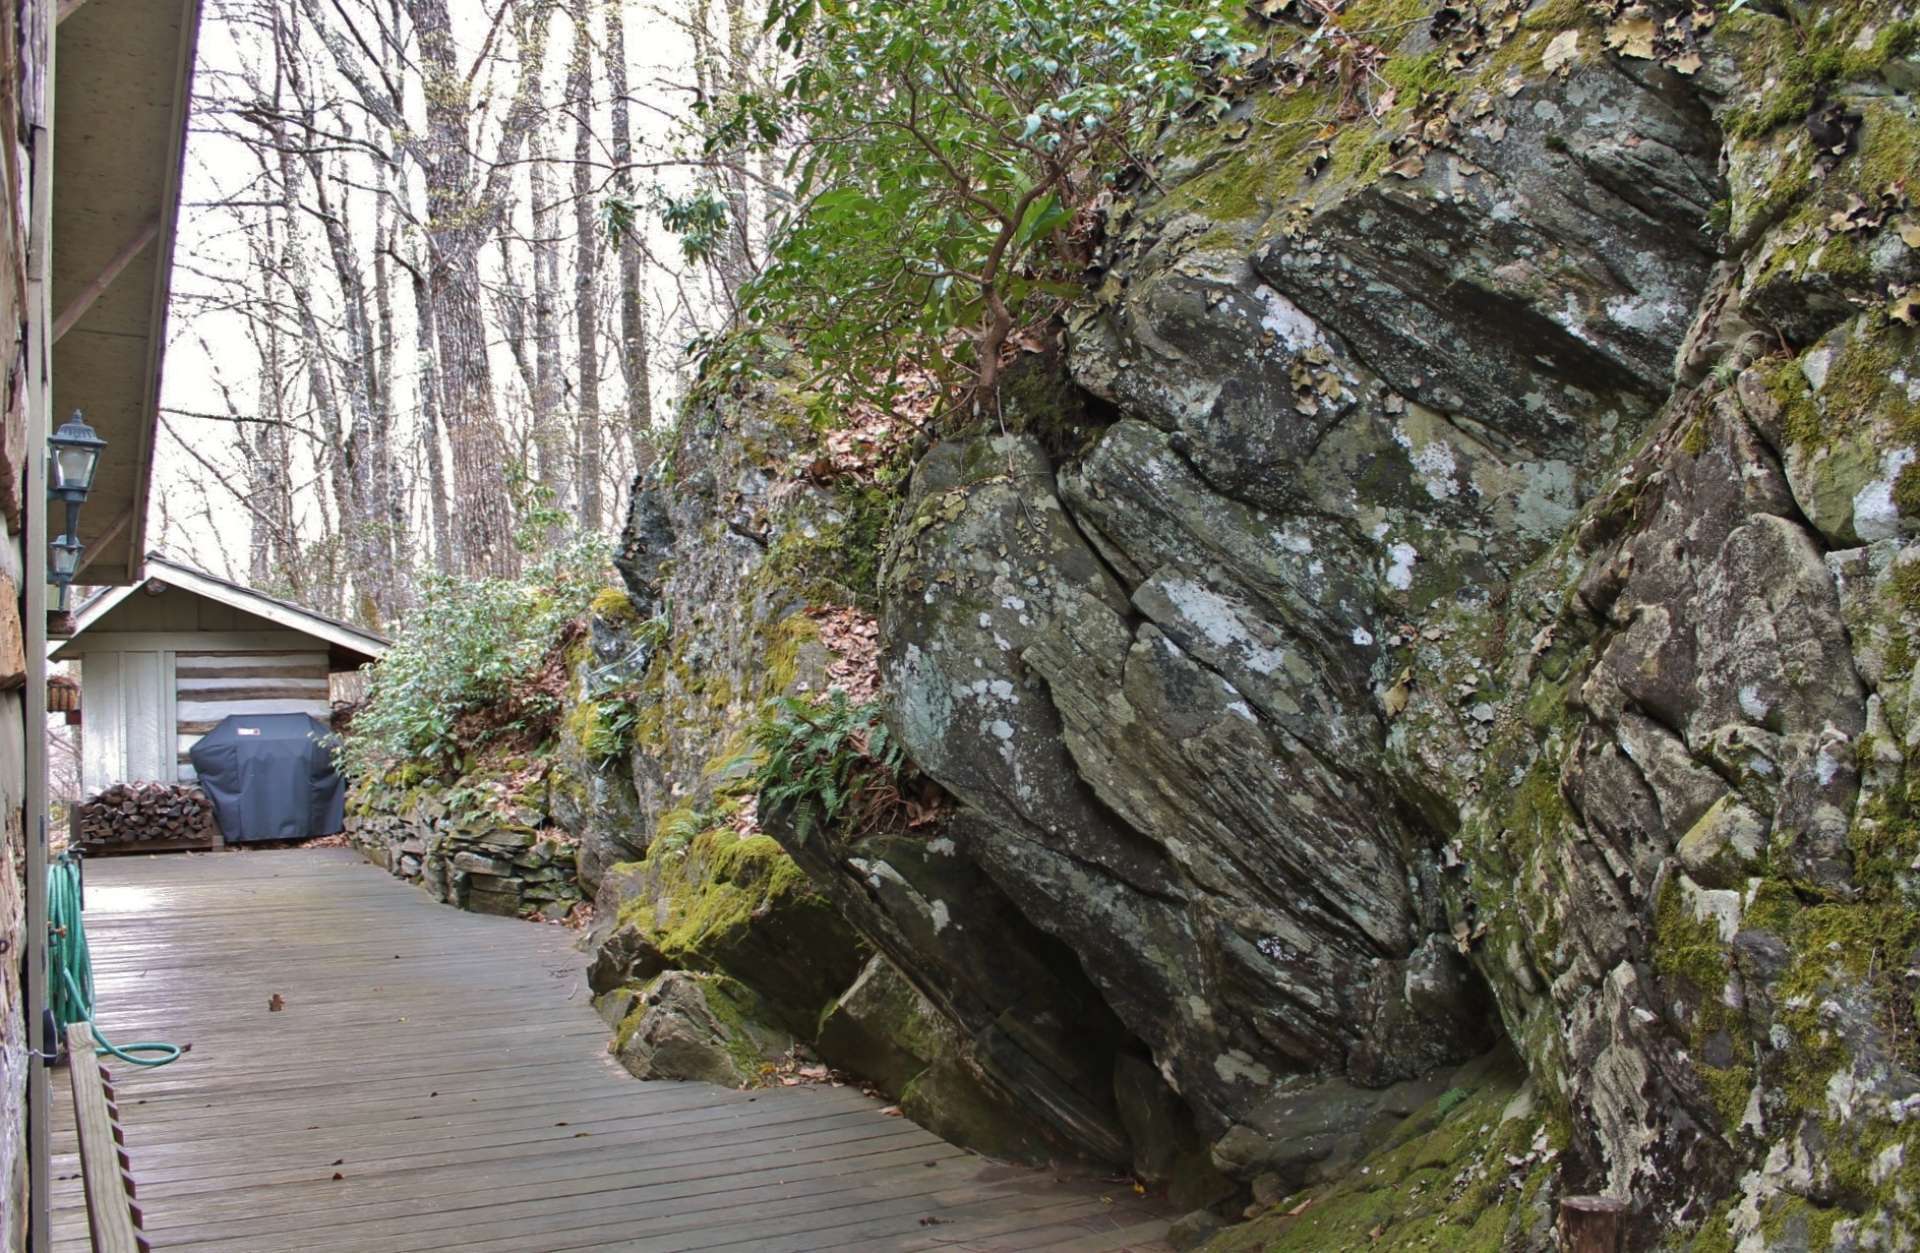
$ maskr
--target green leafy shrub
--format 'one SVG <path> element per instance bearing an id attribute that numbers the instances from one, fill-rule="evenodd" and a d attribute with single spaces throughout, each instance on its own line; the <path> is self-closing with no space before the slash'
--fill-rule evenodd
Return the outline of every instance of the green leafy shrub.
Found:
<path id="1" fill-rule="evenodd" d="M 1002 348 L 1015 330 L 1044 321 L 1077 294 L 1088 257 L 1087 218 L 1115 170 L 1127 168 L 1154 129 L 1178 113 L 1225 109 L 1217 88 L 1251 49 L 1238 38 L 1237 7 L 1220 0 L 1002 0 L 870 0 L 854 5 L 771 0 L 766 24 L 793 59 L 791 74 L 773 89 L 741 96 L 710 127 L 709 149 L 789 154 L 797 192 L 763 271 L 741 293 L 749 328 L 796 341 L 841 394 L 888 393 L 904 360 L 976 396 L 993 391 Z M 713 196 L 655 208 L 696 258 L 725 239 L 725 204 Z M 633 226 L 634 207 L 612 206 L 607 222 Z M 727 342 L 748 349 L 722 372 L 743 368 L 756 340 Z"/>
<path id="2" fill-rule="evenodd" d="M 799 837 L 809 839 L 816 825 L 843 828 L 854 840 L 885 825 L 903 805 L 899 786 L 906 763 L 902 750 L 891 738 L 874 701 L 854 706 L 843 691 L 835 690 L 829 699 L 815 704 L 786 696 L 773 701 L 753 731 L 753 739 L 762 759 L 754 778 L 761 814 L 791 806 Z"/>
<path id="3" fill-rule="evenodd" d="M 339 756 L 342 769 L 356 779 L 422 761 L 439 768 L 453 765 L 461 753 L 500 735 L 532 732 L 559 713 L 560 695 L 550 680 L 558 647 L 608 579 L 609 550 L 605 541 L 594 537 L 557 550 L 516 581 L 435 576 L 425 582 L 419 604 L 398 623 L 391 648 L 371 669 L 367 700 L 355 715 Z"/>

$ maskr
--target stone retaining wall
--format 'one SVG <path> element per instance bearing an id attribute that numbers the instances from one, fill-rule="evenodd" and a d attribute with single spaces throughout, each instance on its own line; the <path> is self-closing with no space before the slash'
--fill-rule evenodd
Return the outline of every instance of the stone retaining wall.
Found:
<path id="1" fill-rule="evenodd" d="M 347 816 L 346 831 L 351 844 L 370 861 L 423 888 L 436 900 L 478 913 L 560 919 L 584 899 L 576 877 L 576 846 L 558 829 L 451 812 L 443 800 L 417 800 L 401 812 L 365 812 Z"/>

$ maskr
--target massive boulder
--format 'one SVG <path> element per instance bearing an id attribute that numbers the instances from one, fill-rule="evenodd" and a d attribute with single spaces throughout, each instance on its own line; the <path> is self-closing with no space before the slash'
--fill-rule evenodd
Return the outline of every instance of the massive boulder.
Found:
<path id="1" fill-rule="evenodd" d="M 636 498 L 620 561 L 636 604 L 668 621 L 629 765 L 644 857 L 604 872 L 597 988 L 636 1027 L 639 991 L 678 965 L 752 985 L 763 1015 L 900 1093 L 910 1113 L 1017 1154 L 1070 1150 L 1120 1163 L 1214 1213 L 1182 1225 L 1197 1235 L 1252 1201 L 1255 1222 L 1220 1247 L 1547 1248 L 1556 1197 L 1600 1192 L 1628 1205 L 1631 1247 L 1901 1248 L 1914 1242 L 1920 1059 L 1911 971 L 1920 965 L 1920 828 L 1910 806 L 1913 632 L 1920 627 L 1920 214 L 1906 185 L 1920 150 L 1911 2 L 1705 4 L 1560 1 L 1282 3 L 1259 69 L 1219 118 L 1174 127 L 1148 175 L 1115 186 L 1089 296 L 1068 315 L 1062 351 L 1014 366 L 991 430 L 950 425 L 915 454 L 905 493 L 810 460 L 810 402 L 782 382 L 700 400 L 666 469 Z M 748 807 L 746 724 L 770 696 L 846 681 L 819 621 L 822 606 L 876 611 L 889 726 L 950 800 L 924 825 L 872 833 Z M 683 943 L 734 841 L 765 831 L 757 855 L 843 928 L 817 981 L 752 938 L 783 909 L 733 911 L 739 945 Z M 1374 52 L 1299 26 L 1327 7 Z M 967 1132 L 979 1109 L 1006 1135 Z"/>
<path id="2" fill-rule="evenodd" d="M 1916 944 L 1904 779 L 1915 487 L 1917 215 L 1903 183 L 1916 150 L 1911 11 L 1889 3 L 1686 18 L 1603 5 L 1504 6 L 1508 17 L 1368 24 L 1391 6 L 1351 4 L 1347 28 L 1403 32 L 1382 74 L 1396 85 L 1440 64 L 1467 68 L 1328 139 L 1299 120 L 1336 112 L 1324 79 L 1249 94 L 1208 142 L 1175 139 L 1161 175 L 1115 206 L 1098 293 L 1071 318 L 1067 364 L 1110 421 L 1069 456 L 1020 431 L 953 435 L 922 457 L 888 558 L 883 619 L 892 724 L 919 763 L 982 819 L 965 850 L 1028 919 L 1066 944 L 1238 1174 L 1302 1180 L 1300 1126 L 1365 1124 L 1373 1094 L 1427 1081 L 1507 1037 L 1531 1072 L 1513 1200 L 1543 1185 L 1628 1199 L 1639 1243 L 1673 1222 L 1757 1248 L 1787 1227 L 1895 1239 L 1915 1077 L 1908 1038 Z M 1514 1209 L 1504 1239 L 1533 1239 L 1536 1211 Z"/>

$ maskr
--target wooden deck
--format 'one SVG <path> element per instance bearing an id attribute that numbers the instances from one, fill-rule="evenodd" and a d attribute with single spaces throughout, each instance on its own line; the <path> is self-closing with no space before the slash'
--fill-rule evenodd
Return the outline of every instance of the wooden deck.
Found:
<path id="1" fill-rule="evenodd" d="M 565 929 L 455 912 L 338 848 L 118 858 L 88 864 L 86 914 L 105 1032 L 118 1042 L 153 1037 L 193 1044 L 187 1058 L 157 1071 L 112 1064 L 147 1231 L 156 1247 L 252 1253 L 743 1249 L 1158 1250 L 1166 1221 L 1125 1185 L 1002 1166 L 956 1149 L 845 1088 L 805 1087 L 749 1092 L 631 1079 L 606 1055 L 607 1030 L 589 1007 L 582 958 Z M 55 1247 L 70 1253 L 87 1248 L 69 1100 L 57 1098 Z"/>

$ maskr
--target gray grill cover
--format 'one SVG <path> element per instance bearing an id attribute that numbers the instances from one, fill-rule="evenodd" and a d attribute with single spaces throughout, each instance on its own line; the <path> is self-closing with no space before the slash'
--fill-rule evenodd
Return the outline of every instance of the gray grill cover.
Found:
<path id="1" fill-rule="evenodd" d="M 336 833 L 343 830 L 345 787 L 331 755 L 336 739 L 326 724 L 306 714 L 228 715 L 191 748 L 189 755 L 202 789 L 212 801 L 216 819 L 226 842 L 296 839 Z"/>

